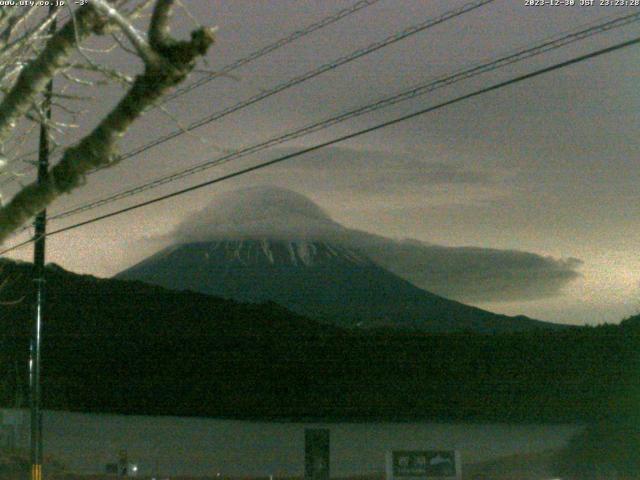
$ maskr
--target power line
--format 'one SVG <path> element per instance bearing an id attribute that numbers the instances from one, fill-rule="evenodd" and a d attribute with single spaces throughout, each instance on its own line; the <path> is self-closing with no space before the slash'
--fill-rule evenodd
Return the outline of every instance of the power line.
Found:
<path id="1" fill-rule="evenodd" d="M 477 9 L 496 0 L 478 0 L 446 12 L 437 17 L 433 17 L 359 49 L 337 59 L 284 82 L 270 89 L 255 95 L 222 110 L 214 113 L 195 122 L 182 129 L 175 130 L 148 143 L 127 152 L 120 156 L 120 161 L 131 158 L 159 145 L 200 127 L 218 120 L 292 87 L 374 52 L 408 37 Z M 0 186 L 5 185 L 0 182 Z"/>
<path id="2" fill-rule="evenodd" d="M 103 215 L 52 231 L 45 236 L 52 236 L 78 228 L 89 224 L 94 223 L 171 198 L 240 176 L 336 144 L 354 138 L 397 124 L 481 95 L 576 64 L 640 43 L 640 37 L 602 49 L 525 74 L 455 98 L 379 124 L 356 132 L 338 137 L 292 153 L 210 180 L 115 211 Z M 33 241 L 32 239 L 2 251 L 0 255 L 5 254 Z"/>
<path id="3" fill-rule="evenodd" d="M 640 13 L 636 13 L 607 20 L 557 38 L 552 38 L 536 46 L 515 52 L 499 59 L 475 66 L 418 86 L 396 95 L 386 98 L 374 103 L 307 126 L 300 129 L 226 155 L 222 157 L 175 173 L 95 201 L 49 217 L 53 220 L 63 218 L 99 207 L 106 204 L 122 199 L 205 170 L 213 167 L 257 152 L 285 142 L 328 127 L 347 120 L 432 91 L 492 70 L 529 58 L 586 38 L 593 35 L 628 25 L 640 19 Z M 25 226 L 19 233 L 30 228 Z"/>
<path id="4" fill-rule="evenodd" d="M 296 77 L 288 80 L 268 90 L 264 91 L 235 104 L 192 123 L 185 128 L 176 130 L 123 154 L 120 158 L 121 160 L 128 159 L 167 141 L 180 136 L 195 129 L 218 120 L 226 116 L 318 76 L 402 40 L 413 35 L 460 16 L 493 2 L 494 0 L 476 0 L 460 7 L 446 12 L 438 17 L 430 18 L 424 21 L 350 53 Z"/>
<path id="5" fill-rule="evenodd" d="M 339 11 L 331 16 L 326 17 L 315 23 L 311 24 L 304 28 L 296 31 L 285 37 L 225 66 L 220 70 L 212 73 L 186 86 L 176 90 L 174 93 L 166 97 L 162 102 L 165 103 L 185 94 L 192 90 L 201 86 L 215 79 L 228 74 L 235 70 L 305 36 L 334 23 L 348 16 L 372 5 L 381 0 L 361 0 L 350 7 Z"/>
<path id="6" fill-rule="evenodd" d="M 382 0 L 360 0 L 349 7 L 342 9 L 337 12 L 292 33 L 284 37 L 224 66 L 218 71 L 212 72 L 189 85 L 177 90 L 173 93 L 162 100 L 156 107 L 168 102 L 216 79 L 224 76 L 258 59 L 310 34 L 335 23 L 351 15 L 377 3 Z M 4 186 L 11 182 L 15 181 L 15 176 L 0 182 L 0 186 Z M 14 163 L 21 158 L 30 157 L 37 151 L 24 154 L 10 163 Z M 35 167 L 30 167 L 21 171 L 20 174 L 24 174 L 33 169 Z M 68 20 L 68 16 L 62 20 Z"/>
<path id="7" fill-rule="evenodd" d="M 519 62 L 584 39 L 590 36 L 624 26 L 640 20 L 640 12 L 611 20 L 566 35 L 508 55 L 419 85 L 395 95 L 387 97 L 367 105 L 303 127 L 297 130 L 274 137 L 260 143 L 227 154 L 220 157 L 137 186 L 51 216 L 52 220 L 60 219 L 105 205 L 121 199 L 126 198 L 214 167 L 258 152 L 286 142 L 327 128 L 345 121 L 434 91 L 508 65 Z"/>

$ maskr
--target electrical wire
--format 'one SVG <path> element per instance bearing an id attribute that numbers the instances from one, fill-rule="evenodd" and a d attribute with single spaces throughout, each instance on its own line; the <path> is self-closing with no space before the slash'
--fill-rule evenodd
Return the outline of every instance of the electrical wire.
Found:
<path id="1" fill-rule="evenodd" d="M 310 124 L 301 128 L 236 151 L 226 154 L 221 157 L 190 167 L 142 184 L 50 216 L 49 220 L 57 220 L 99 207 L 158 187 L 220 165 L 258 152 L 300 137 L 322 130 L 351 119 L 434 91 L 474 77 L 533 57 L 615 28 L 619 28 L 640 20 L 640 12 L 613 19 L 542 43 L 485 63 L 415 86 L 402 92 L 324 120 Z"/>
<path id="2" fill-rule="evenodd" d="M 360 0 L 352 5 L 294 32 L 284 37 L 224 66 L 218 71 L 212 72 L 189 85 L 177 90 L 173 93 L 165 98 L 154 109 L 220 77 L 227 75 L 236 70 L 260 58 L 319 30 L 335 23 L 351 15 L 377 3 L 382 0 Z M 0 187 L 4 186 L 16 180 L 16 177 L 12 177 L 0 182 Z M 14 163 L 22 158 L 30 157 L 38 151 L 20 155 L 20 158 L 13 159 L 11 163 Z M 35 168 L 31 166 L 19 172 L 19 176 L 24 175 Z M 71 17 L 68 15 L 61 20 L 66 20 Z"/>
<path id="3" fill-rule="evenodd" d="M 362 0 L 357 2 L 353 5 L 310 25 L 287 36 L 223 67 L 219 71 L 213 72 L 202 78 L 188 85 L 178 89 L 172 94 L 166 97 L 162 103 L 166 103 L 222 76 L 227 75 L 233 71 L 297 40 L 316 31 L 334 23 L 348 16 L 372 5 L 381 0 Z"/>
<path id="4" fill-rule="evenodd" d="M 496 0 L 476 0 L 455 9 L 450 10 L 436 17 L 432 17 L 419 23 L 359 49 L 355 50 L 348 54 L 284 82 L 270 89 L 255 95 L 179 129 L 157 138 L 150 142 L 120 155 L 120 161 L 131 158 L 159 145 L 208 124 L 220 119 L 279 93 L 360 58 L 402 40 L 447 21 L 458 17 L 495 1 Z M 0 183 L 0 187 L 15 181 L 15 177 Z M 24 174 L 33 168 L 29 168 L 19 174 Z"/>
<path id="5" fill-rule="evenodd" d="M 437 17 L 433 17 L 366 46 L 286 81 L 226 108 L 192 123 L 184 128 L 178 129 L 121 155 L 120 160 L 124 160 L 138 155 L 152 148 L 205 125 L 213 122 L 295 86 L 342 66 L 423 31 L 470 12 L 496 0 L 476 0 L 460 7 L 446 12 Z"/>
<path id="6" fill-rule="evenodd" d="M 397 124 L 484 94 L 494 91 L 579 63 L 616 51 L 635 45 L 640 44 L 640 36 L 633 39 L 537 70 L 513 78 L 420 110 L 349 134 L 341 136 L 289 154 L 213 179 L 115 211 L 49 232 L 46 236 L 52 236 L 94 223 L 171 198 L 215 184 L 289 160 L 323 148 Z M 35 241 L 31 239 L 20 244 L 1 251 L 0 256 Z"/>

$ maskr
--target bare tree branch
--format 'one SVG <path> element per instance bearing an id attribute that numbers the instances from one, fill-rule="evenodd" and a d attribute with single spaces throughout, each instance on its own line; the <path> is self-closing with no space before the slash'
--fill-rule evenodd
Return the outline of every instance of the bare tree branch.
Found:
<path id="1" fill-rule="evenodd" d="M 4 242 L 8 236 L 63 193 L 67 193 L 83 184 L 89 171 L 118 163 L 117 142 L 140 115 L 170 89 L 183 81 L 195 66 L 196 59 L 205 54 L 214 40 L 213 29 L 201 28 L 191 32 L 191 40 L 181 41 L 171 38 L 169 34 L 169 22 L 173 0 L 158 0 L 154 8 L 149 33 L 149 47 L 154 54 L 144 57 L 144 71 L 136 77 L 131 87 L 111 112 L 85 137 L 77 144 L 65 150 L 61 159 L 44 182 L 31 184 L 23 188 L 5 207 L 0 209 L 0 243 Z M 13 122 L 25 113 L 31 102 L 17 96 L 16 92 L 22 92 L 28 100 L 41 90 L 54 73 L 62 67 L 69 52 L 75 45 L 75 32 L 68 24 L 51 38 L 40 56 L 24 69 L 15 86 L 0 105 L 0 143 L 11 130 Z M 76 19 L 79 37 L 103 29 L 105 20 L 114 21 L 112 15 L 99 15 L 97 10 L 81 8 Z"/>
<path id="2" fill-rule="evenodd" d="M 78 38 L 84 38 L 92 32 L 97 31 L 104 25 L 104 20 L 91 6 L 84 6 L 78 10 L 75 22 L 69 22 L 63 27 L 48 41 L 46 46 L 37 58 L 27 64 L 22 70 L 16 82 L 0 104 L 0 143 L 4 142 L 15 127 L 18 119 L 25 115 L 39 93 L 43 92 L 49 80 L 61 69 L 70 53 L 73 49 Z"/>
<path id="3" fill-rule="evenodd" d="M 170 43 L 171 41 L 169 30 L 169 24 L 171 12 L 173 8 L 174 0 L 158 0 L 152 15 L 149 33 L 149 40 L 151 45 L 155 50 L 160 51 Z"/>
<path id="4" fill-rule="evenodd" d="M 91 0 L 92 4 L 102 13 L 115 22 L 134 47 L 140 57 L 147 63 L 158 62 L 157 54 L 148 44 L 137 29 L 131 24 L 129 20 L 120 14 L 117 9 L 104 0 Z"/>

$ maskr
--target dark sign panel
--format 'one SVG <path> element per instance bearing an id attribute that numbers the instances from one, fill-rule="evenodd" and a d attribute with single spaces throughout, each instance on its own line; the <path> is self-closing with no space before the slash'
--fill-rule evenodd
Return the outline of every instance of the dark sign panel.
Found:
<path id="1" fill-rule="evenodd" d="M 454 479 L 459 478 L 461 474 L 460 470 L 459 459 L 455 451 L 437 450 L 430 450 L 428 451 L 392 451 L 388 457 L 388 474 L 389 480 L 434 479 Z"/>
<path id="2" fill-rule="evenodd" d="M 329 480 L 330 470 L 330 438 L 328 429 L 305 429 L 305 480 Z"/>

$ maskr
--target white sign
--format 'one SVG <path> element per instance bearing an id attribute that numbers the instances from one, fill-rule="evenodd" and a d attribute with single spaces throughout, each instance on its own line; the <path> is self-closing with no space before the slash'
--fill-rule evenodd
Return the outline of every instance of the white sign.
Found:
<path id="1" fill-rule="evenodd" d="M 386 464 L 387 480 L 461 480 L 462 476 L 461 471 L 461 459 L 458 451 L 450 450 L 424 450 L 416 451 L 403 450 L 401 451 L 392 451 L 387 453 Z"/>

